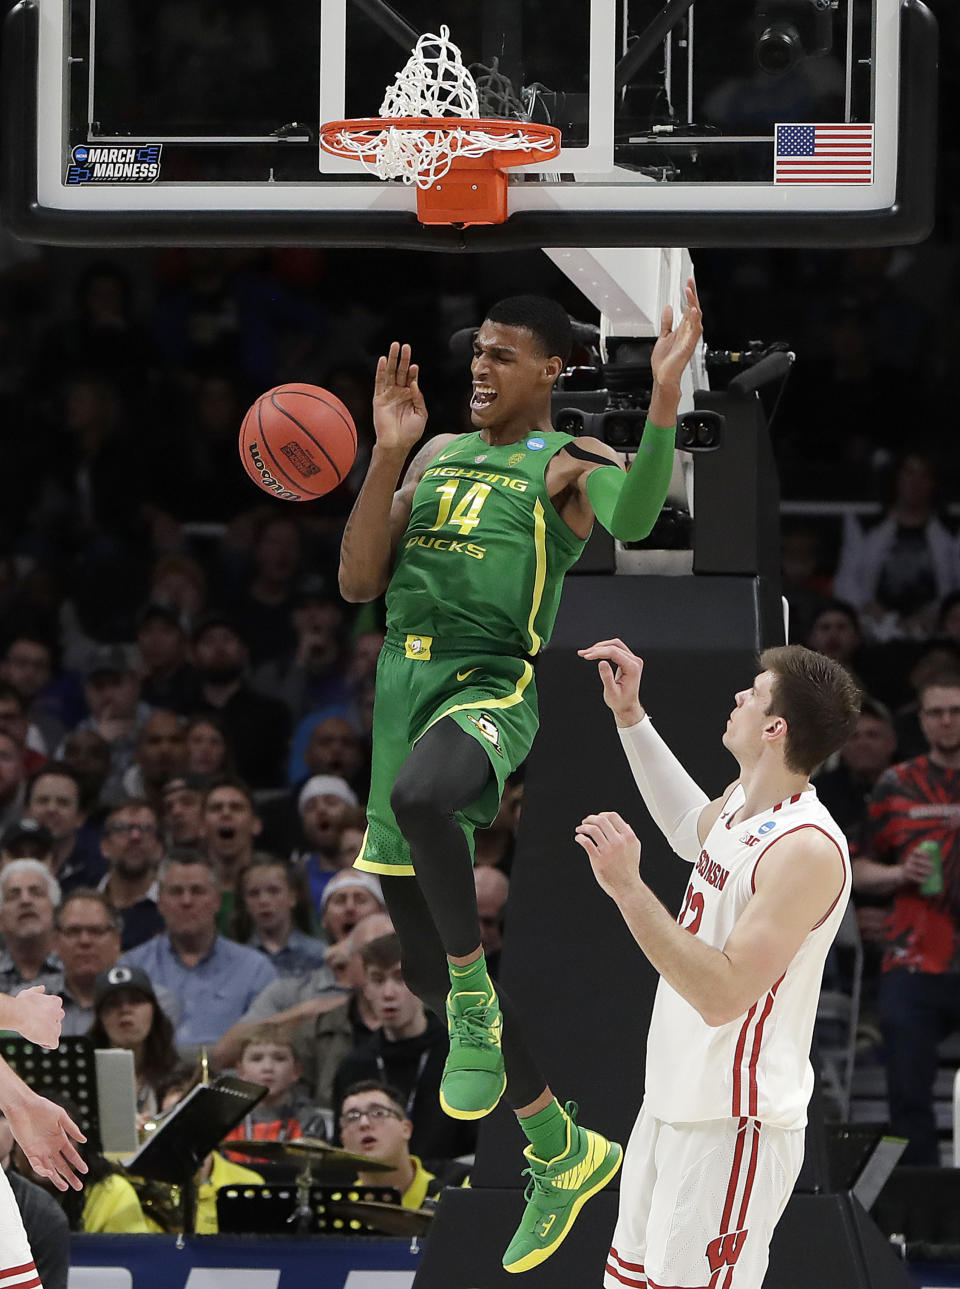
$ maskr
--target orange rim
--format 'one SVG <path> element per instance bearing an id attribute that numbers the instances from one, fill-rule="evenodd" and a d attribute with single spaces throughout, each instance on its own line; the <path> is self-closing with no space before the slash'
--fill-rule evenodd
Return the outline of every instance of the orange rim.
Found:
<path id="1" fill-rule="evenodd" d="M 391 129 L 435 135 L 475 130 L 503 138 L 523 134 L 531 140 L 531 148 L 516 148 L 518 165 L 524 153 L 534 152 L 544 161 L 558 154 L 561 143 L 561 133 L 558 128 L 540 123 L 516 121 L 502 118 L 414 117 L 375 118 L 350 119 L 323 123 L 320 132 L 320 142 L 326 151 L 350 158 L 362 158 L 364 154 L 356 149 L 346 149 L 336 141 L 339 135 L 348 135 L 362 145 L 373 149 L 380 135 Z M 502 150 L 491 144 L 491 150 L 509 154 L 509 150 Z"/>

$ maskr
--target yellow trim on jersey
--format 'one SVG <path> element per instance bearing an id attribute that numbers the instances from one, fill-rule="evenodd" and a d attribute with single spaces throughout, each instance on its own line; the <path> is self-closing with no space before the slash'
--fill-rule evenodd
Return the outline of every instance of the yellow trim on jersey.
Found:
<path id="1" fill-rule="evenodd" d="M 536 558 L 536 565 L 532 605 L 527 626 L 531 644 L 530 653 L 535 656 L 542 645 L 542 639 L 535 629 L 534 622 L 541 605 L 546 575 L 546 529 L 543 505 L 538 497 L 534 505 L 534 539 Z"/>
<path id="2" fill-rule="evenodd" d="M 415 876 L 415 870 L 412 864 L 391 864 L 368 860 L 364 859 L 369 833 L 369 827 L 365 831 L 360 851 L 352 866 L 357 869 L 381 875 L 410 876 Z"/>
<path id="3" fill-rule="evenodd" d="M 418 741 L 433 725 L 443 718 L 460 711 L 480 709 L 500 709 L 513 706 L 523 701 L 523 694 L 533 676 L 533 667 L 531 663 L 524 661 L 523 666 L 523 671 L 517 682 L 512 694 L 499 698 L 487 698 L 473 702 L 454 705 L 441 711 L 430 723 L 418 737 Z"/>

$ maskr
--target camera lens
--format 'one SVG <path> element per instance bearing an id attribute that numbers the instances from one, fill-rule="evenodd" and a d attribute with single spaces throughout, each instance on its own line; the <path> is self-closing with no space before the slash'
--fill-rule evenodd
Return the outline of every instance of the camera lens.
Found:
<path id="1" fill-rule="evenodd" d="M 625 447 L 634 442 L 635 437 L 631 423 L 627 418 L 616 416 L 606 416 L 604 427 L 604 436 L 607 443 L 615 447 Z"/>
<path id="2" fill-rule="evenodd" d="M 565 410 L 557 417 L 556 426 L 557 431 L 572 435 L 576 435 L 582 433 L 584 424 L 582 413 L 572 410 Z"/>
<path id="3" fill-rule="evenodd" d="M 804 54 L 803 42 L 795 25 L 789 22 L 779 21 L 773 23 L 762 32 L 757 43 L 756 58 L 761 70 L 772 76 L 780 75 L 789 70 Z"/>

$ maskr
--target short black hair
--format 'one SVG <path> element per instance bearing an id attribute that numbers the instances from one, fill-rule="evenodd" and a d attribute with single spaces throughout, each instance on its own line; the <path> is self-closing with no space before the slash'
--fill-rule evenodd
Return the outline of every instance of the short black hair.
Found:
<path id="1" fill-rule="evenodd" d="M 565 367 L 569 361 L 573 343 L 572 327 L 566 310 L 550 298 L 534 295 L 517 295 L 502 300 L 493 305 L 486 313 L 486 320 L 504 325 L 523 328 L 531 332 L 539 343 L 547 357 L 559 356 Z"/>
<path id="2" fill-rule="evenodd" d="M 408 1118 L 405 1099 L 400 1091 L 394 1086 L 384 1081 L 372 1079 L 358 1081 L 352 1084 L 343 1092 L 338 1109 L 338 1118 L 342 1112 L 343 1106 L 346 1100 L 353 1096 L 371 1092 L 379 1092 L 397 1108 L 402 1114 L 404 1118 Z"/>

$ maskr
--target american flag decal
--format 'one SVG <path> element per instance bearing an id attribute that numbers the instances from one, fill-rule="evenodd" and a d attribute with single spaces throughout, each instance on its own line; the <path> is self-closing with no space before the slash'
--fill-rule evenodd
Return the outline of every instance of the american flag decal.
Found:
<path id="1" fill-rule="evenodd" d="M 874 124 L 841 124 L 776 124 L 774 140 L 774 183 L 794 185 L 807 184 L 870 184 L 873 180 Z"/>

